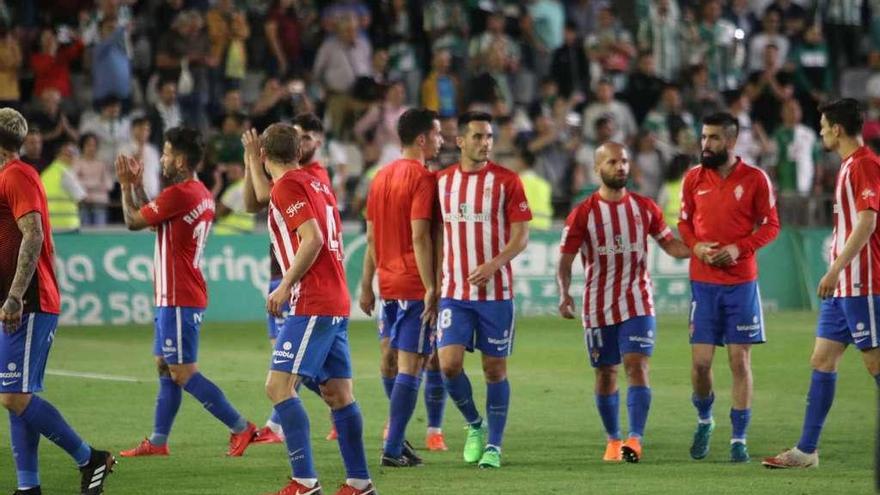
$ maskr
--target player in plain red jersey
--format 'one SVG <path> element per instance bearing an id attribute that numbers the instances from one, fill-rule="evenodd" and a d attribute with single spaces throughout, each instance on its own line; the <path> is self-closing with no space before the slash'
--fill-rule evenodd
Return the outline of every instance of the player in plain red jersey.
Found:
<path id="1" fill-rule="evenodd" d="M 259 141 L 254 130 L 248 130 L 243 137 L 245 172 L 244 197 L 247 211 L 253 214 L 268 208 L 271 182 L 266 175 L 260 151 Z M 298 133 L 301 155 L 298 163 L 302 169 L 320 181 L 332 190 L 332 183 L 326 170 L 315 157 L 324 142 L 324 129 L 321 120 L 313 113 L 301 113 L 294 117 L 292 124 Z M 258 430 L 255 443 L 262 444 L 283 443 L 283 433 L 274 409 L 264 427 Z M 267 330 L 270 343 L 273 348 L 289 307 L 285 306 L 282 311 L 283 316 L 278 318 L 267 313 Z M 270 245 L 270 279 L 267 294 L 274 292 L 281 280 L 283 273 L 274 256 Z M 301 383 L 320 397 L 320 389 L 311 379 L 306 379 Z M 331 429 L 326 440 L 336 440 L 337 434 L 331 423 Z"/>
<path id="2" fill-rule="evenodd" d="M 864 145 L 861 135 L 864 120 L 860 104 L 854 99 L 842 99 L 821 106 L 821 136 L 826 149 L 836 152 L 843 159 L 836 182 L 834 207 L 835 222 L 828 270 L 819 283 L 817 294 L 822 300 L 811 364 L 813 368 L 801 438 L 796 446 L 774 457 L 763 459 L 763 465 L 772 468 L 804 468 L 817 467 L 819 462 L 817 447 L 823 426 L 834 399 L 838 365 L 848 345 L 853 343 L 861 352 L 866 368 L 880 387 L 880 253 L 880 230 L 877 226 L 877 216 L 880 209 L 880 158 Z"/>
<path id="3" fill-rule="evenodd" d="M 376 495 L 370 479 L 364 450 L 362 416 L 352 390 L 352 370 L 347 333 L 350 302 L 344 273 L 341 222 L 332 191 L 328 186 L 299 167 L 299 135 L 292 125 L 275 123 L 266 130 L 262 143 L 266 168 L 273 180 L 269 206 L 268 225 L 274 254 L 285 275 L 267 300 L 267 311 L 280 318 L 284 304 L 289 302 L 289 312 L 277 337 L 266 382 L 266 390 L 282 427 L 293 478 L 277 495 L 317 495 L 322 491 L 312 459 L 308 415 L 296 392 L 296 383 L 305 376 L 320 384 L 321 393 L 331 410 L 338 437 L 339 447 L 348 477 L 336 495 Z"/>
<path id="4" fill-rule="evenodd" d="M 683 180 L 679 230 L 683 240 L 691 248 L 690 271 L 692 298 L 690 317 L 690 342 L 692 346 L 692 401 L 698 412 L 698 424 L 690 451 L 691 458 L 702 459 L 708 455 L 710 438 L 715 424 L 711 413 L 714 397 L 711 367 L 716 346 L 727 346 L 733 380 L 731 417 L 732 431 L 730 462 L 747 462 L 746 433 L 751 414 L 752 380 L 750 361 L 751 345 L 766 342 L 758 281 L 756 251 L 771 242 L 780 231 L 773 188 L 766 173 L 733 155 L 739 129 L 737 120 L 727 112 L 707 116 L 703 122 L 701 164 L 689 170 Z"/>
<path id="5" fill-rule="evenodd" d="M 196 177 L 196 171 L 205 154 L 200 132 L 184 127 L 167 130 L 161 159 L 162 173 L 167 185 L 153 201 L 149 202 L 143 188 L 143 166 L 133 158 L 121 155 L 116 159 L 116 171 L 121 188 L 125 222 L 130 230 L 157 229 L 154 259 L 154 277 L 156 313 L 153 351 L 159 375 L 159 390 L 156 404 L 153 434 L 136 447 L 121 453 L 123 457 L 169 455 L 167 440 L 182 399 L 182 390 L 195 397 L 213 415 L 231 430 L 228 456 L 241 456 L 255 437 L 256 427 L 242 416 L 228 401 L 220 388 L 199 372 L 197 364 L 200 329 L 208 299 L 206 285 L 199 266 L 214 217 L 215 203 L 210 191 Z"/>
<path id="6" fill-rule="evenodd" d="M 595 151 L 595 171 L 601 182 L 600 188 L 574 209 L 568 217 L 562 236 L 558 274 L 560 293 L 559 312 L 565 318 L 574 319 L 575 306 L 569 291 L 571 280 L 571 264 L 579 252 L 585 269 L 585 288 L 583 302 L 583 324 L 589 359 L 596 372 L 595 397 L 600 416 L 605 426 L 608 440 L 603 460 L 613 462 L 639 462 L 642 456 L 641 444 L 651 400 L 651 392 L 648 381 L 648 365 L 656 340 L 652 284 L 647 268 L 648 238 L 652 236 L 669 255 L 680 258 L 688 258 L 691 252 L 684 243 L 674 237 L 664 220 L 662 211 L 652 199 L 627 191 L 626 186 L 630 172 L 629 156 L 623 145 L 609 141 Z M 617 367 L 623 361 L 628 381 L 627 403 L 630 432 L 626 442 L 622 441 L 619 423 L 619 396 L 617 384 Z"/>
<path id="7" fill-rule="evenodd" d="M 514 342 L 513 274 L 510 261 L 526 247 L 528 240 L 528 222 L 532 216 L 519 177 L 513 172 L 489 160 L 493 143 L 492 116 L 481 112 L 467 112 L 459 117 L 457 143 L 461 150 L 461 162 L 438 173 L 438 194 L 442 218 L 442 282 L 438 318 L 438 345 L 440 362 L 447 390 L 468 423 L 468 431 L 463 454 L 464 460 L 484 468 L 499 468 L 501 464 L 501 445 L 509 407 L 510 387 L 507 377 L 507 358 L 511 355 Z M 463 369 L 464 352 L 480 349 L 487 388 L 487 422 L 479 413 L 474 403 L 470 382 Z"/>
<path id="8" fill-rule="evenodd" d="M 390 399 L 389 426 L 381 460 L 383 467 L 411 467 L 422 463 L 415 452 L 403 447 L 406 428 L 416 405 L 423 366 L 432 353 L 435 336 L 434 321 L 436 316 L 437 290 L 435 286 L 434 243 L 432 236 L 436 206 L 436 182 L 434 174 L 428 171 L 425 162 L 436 155 L 442 143 L 439 120 L 435 112 L 425 109 L 409 109 L 399 119 L 397 127 L 403 149 L 402 158 L 385 165 L 372 181 L 367 200 L 367 226 L 368 254 L 375 265 L 379 283 L 379 294 L 385 307 L 382 312 L 387 314 L 389 304 L 395 304 L 395 320 L 384 322 L 390 325 L 390 348 L 397 353 L 397 372 Z M 363 309 L 373 310 L 369 300 Z"/>
<path id="9" fill-rule="evenodd" d="M 44 436 L 67 452 L 77 464 L 81 472 L 81 495 L 97 495 L 103 492 L 103 486 L 115 462 L 110 452 L 94 450 L 78 436 L 52 404 L 38 395 L 43 390 L 43 379 L 48 356 L 56 332 L 60 307 L 60 297 L 54 271 L 54 247 L 50 227 L 46 194 L 36 170 L 19 159 L 18 153 L 28 132 L 27 122 L 20 113 L 10 108 L 1 108 L 0 113 L 0 304 L 0 362 L 4 366 L 0 371 L 0 403 L 8 411 L 12 452 L 16 469 L 18 487 L 13 495 L 41 495 L 38 454 L 40 437 Z"/>

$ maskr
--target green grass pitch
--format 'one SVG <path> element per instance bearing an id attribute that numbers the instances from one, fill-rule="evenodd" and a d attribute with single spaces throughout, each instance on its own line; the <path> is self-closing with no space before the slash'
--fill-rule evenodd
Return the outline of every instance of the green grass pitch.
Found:
<path id="1" fill-rule="evenodd" d="M 424 453 L 425 466 L 413 470 L 378 469 L 381 430 L 388 408 L 378 376 L 378 347 L 373 325 L 366 321 L 351 324 L 350 337 L 355 368 L 355 392 L 365 415 L 365 439 L 373 480 L 382 495 L 453 494 L 684 494 L 688 493 L 767 494 L 871 493 L 876 407 L 875 384 L 864 370 L 859 353 L 849 350 L 841 367 L 836 399 L 820 444 L 821 468 L 807 471 L 766 471 L 758 459 L 793 445 L 799 436 L 810 373 L 808 359 L 813 345 L 814 313 L 778 313 L 767 317 L 769 344 L 754 349 L 755 398 L 748 444 L 754 460 L 746 466 L 727 463 L 730 429 L 728 416 L 730 376 L 723 349 L 715 358 L 717 427 L 708 459 L 697 462 L 687 456 L 696 415 L 690 402 L 689 353 L 684 317 L 659 318 L 659 340 L 651 368 L 653 398 L 641 464 L 603 465 L 604 434 L 592 399 L 593 374 L 587 363 L 579 324 L 554 318 L 520 318 L 514 354 L 509 364 L 512 398 L 501 470 L 486 472 L 462 463 L 463 422 L 453 403 L 447 402 L 445 425 L 449 453 Z M 151 353 L 152 329 L 144 327 L 60 328 L 49 361 L 45 395 L 90 443 L 115 452 L 136 445 L 151 429 L 156 382 Z M 107 494 L 261 494 L 281 488 L 289 472 L 284 449 L 281 445 L 253 445 L 243 458 L 224 458 L 228 432 L 186 393 L 170 439 L 170 458 L 122 459 L 107 484 Z M 200 364 L 204 374 L 219 384 L 238 409 L 260 426 L 271 409 L 262 389 L 270 352 L 263 324 L 212 324 L 209 311 L 202 333 Z M 332 495 L 344 476 L 336 444 L 323 439 L 329 424 L 326 406 L 304 389 L 305 402 L 310 413 L 316 464 L 326 493 Z M 78 490 L 78 473 L 61 450 L 43 438 L 41 442 L 41 463 L 44 494 L 73 494 Z M 0 427 L 0 493 L 12 493 L 16 484 L 7 427 Z M 468 356 L 466 363 L 481 411 L 485 393 L 477 356 Z M 423 446 L 425 414 L 421 399 L 407 434 L 417 447 Z M 117 377 L 133 377 L 137 381 L 110 381 L 57 374 L 66 372 L 95 373 Z"/>

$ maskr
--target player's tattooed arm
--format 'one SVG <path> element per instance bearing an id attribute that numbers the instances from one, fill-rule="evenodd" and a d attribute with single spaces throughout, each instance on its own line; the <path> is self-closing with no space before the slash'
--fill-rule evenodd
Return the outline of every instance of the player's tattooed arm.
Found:
<path id="1" fill-rule="evenodd" d="M 125 224 L 131 230 L 140 230 L 150 226 L 141 214 L 134 198 L 133 189 L 140 189 L 139 194 L 146 198 L 142 183 L 138 180 L 138 172 L 137 165 L 132 165 L 128 158 L 121 154 L 115 161 L 117 176 L 122 194 L 122 208 Z M 131 187 L 138 184 L 140 182 L 140 187 Z M 142 175 L 142 168 L 140 172 Z"/>
<path id="2" fill-rule="evenodd" d="M 557 270 L 557 282 L 560 298 L 558 309 L 561 316 L 567 319 L 573 319 L 575 316 L 575 308 L 573 299 L 569 293 L 572 276 L 572 264 L 576 254 L 562 253 L 559 260 Z"/>
<path id="3" fill-rule="evenodd" d="M 24 215 L 17 220 L 18 227 L 22 234 L 22 238 L 18 254 L 16 271 L 5 302 L 0 310 L 0 316 L 6 332 L 11 332 L 17 329 L 21 321 L 23 306 L 23 296 L 34 275 L 42 248 L 45 234 L 42 227 L 41 216 L 39 212 L 34 211 Z"/>

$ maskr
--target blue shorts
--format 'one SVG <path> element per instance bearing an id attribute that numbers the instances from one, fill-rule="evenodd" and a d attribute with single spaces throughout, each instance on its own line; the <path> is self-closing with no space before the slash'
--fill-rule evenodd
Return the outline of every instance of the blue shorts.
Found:
<path id="1" fill-rule="evenodd" d="M 276 317 L 267 313 L 267 332 L 270 340 L 276 339 L 279 332 L 284 323 L 290 308 L 288 300 L 282 307 L 282 317 Z M 281 279 L 276 279 L 270 280 L 269 286 L 267 294 L 270 294 L 280 285 Z"/>
<path id="2" fill-rule="evenodd" d="M 348 317 L 316 316 L 288 316 L 277 338 L 270 365 L 271 370 L 289 373 L 315 379 L 319 384 L 333 378 L 351 379 L 352 369 L 347 336 Z"/>
<path id="3" fill-rule="evenodd" d="M 0 330 L 0 393 L 35 393 L 43 390 L 43 381 L 48 355 L 51 348 L 58 322 L 58 315 L 45 313 L 29 313 L 23 315 L 21 323 L 17 330 L 10 334 Z"/>
<path id="4" fill-rule="evenodd" d="M 651 356 L 655 345 L 656 325 L 654 316 L 636 316 L 616 324 L 593 328 L 585 328 L 585 342 L 592 367 L 617 365 L 621 363 L 623 354 L 632 353 L 638 353 Z"/>
<path id="5" fill-rule="evenodd" d="M 817 337 L 823 338 L 839 342 L 845 345 L 854 344 L 861 350 L 866 350 L 880 347 L 880 331 L 877 326 L 880 321 L 880 296 L 857 296 L 855 297 L 837 297 L 825 299 L 821 302 L 817 331 Z"/>
<path id="6" fill-rule="evenodd" d="M 689 322 L 690 344 L 708 344 L 718 346 L 729 344 L 758 344 L 766 342 L 763 314 L 757 280 L 743 284 L 725 285 L 691 282 L 692 292 L 692 300 Z"/>
<path id="7" fill-rule="evenodd" d="M 428 355 L 432 353 L 435 336 L 435 330 L 422 323 L 421 316 L 424 309 L 424 300 L 397 300 L 396 318 L 391 329 L 391 339 L 390 344 L 392 349 L 424 355 Z"/>
<path id="8" fill-rule="evenodd" d="M 442 298 L 439 304 L 437 339 L 437 346 L 462 345 L 470 352 L 479 349 L 483 354 L 495 357 L 506 357 L 512 354 L 515 330 L 514 305 L 512 300 L 492 301 L 466 301 L 447 298 Z"/>
<path id="9" fill-rule="evenodd" d="M 204 312 L 204 308 L 184 307 L 157 307 L 155 316 L 154 347 L 153 351 L 155 356 L 162 357 L 168 365 L 197 363 L 200 328 Z"/>
<path id="10" fill-rule="evenodd" d="M 377 316 L 378 338 L 381 340 L 386 338 L 390 339 L 391 337 L 393 325 L 397 318 L 398 304 L 397 300 L 384 300 L 380 299 Z"/>

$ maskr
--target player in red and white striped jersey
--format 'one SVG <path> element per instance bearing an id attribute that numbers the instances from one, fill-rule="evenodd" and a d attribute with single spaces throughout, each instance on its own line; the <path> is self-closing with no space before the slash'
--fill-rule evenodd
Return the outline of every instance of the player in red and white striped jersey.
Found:
<path id="1" fill-rule="evenodd" d="M 867 369 L 880 388 L 880 250 L 880 229 L 877 225 L 877 217 L 880 210 L 880 158 L 864 145 L 861 135 L 864 121 L 860 104 L 854 99 L 843 99 L 821 106 L 821 136 L 825 147 L 843 157 L 835 190 L 835 221 L 829 269 L 818 284 L 817 293 L 822 300 L 811 364 L 813 368 L 801 438 L 796 446 L 774 457 L 763 459 L 763 465 L 772 468 L 797 468 L 818 467 L 817 447 L 824 422 L 833 403 L 838 365 L 848 345 L 853 344 L 860 350 Z"/>
<path id="2" fill-rule="evenodd" d="M 604 460 L 638 462 L 641 456 L 641 442 L 651 398 L 647 374 L 648 362 L 654 347 L 656 332 L 653 301 L 653 288 L 647 268 L 648 238 L 652 236 L 669 255 L 681 258 L 690 257 L 690 250 L 679 240 L 674 238 L 657 204 L 649 198 L 627 191 L 626 186 L 630 171 L 629 155 L 623 145 L 609 141 L 595 151 L 595 169 L 602 182 L 599 189 L 574 209 L 568 217 L 562 236 L 558 274 L 560 290 L 560 314 L 565 318 L 574 319 L 575 305 L 569 293 L 572 261 L 579 252 L 585 269 L 585 289 L 583 301 L 583 323 L 590 361 L 596 372 L 595 398 L 608 438 Z M 623 443 L 618 420 L 619 398 L 616 378 L 617 368 L 623 360 L 629 384 L 627 405 L 630 425 L 629 438 Z"/>
<path id="3" fill-rule="evenodd" d="M 125 457 L 168 455 L 167 439 L 181 400 L 181 389 L 193 395 L 212 414 L 232 431 L 228 455 L 241 456 L 254 437 L 257 428 L 235 410 L 218 387 L 199 372 L 197 365 L 199 332 L 207 299 L 207 290 L 199 265 L 214 215 L 215 204 L 211 193 L 196 177 L 195 173 L 205 153 L 199 131 L 178 126 L 166 132 L 161 162 L 163 175 L 168 185 L 152 202 L 146 203 L 146 195 L 143 189 L 143 166 L 132 157 L 117 157 L 116 168 L 122 192 L 124 218 L 128 228 L 135 231 L 154 226 L 157 232 L 155 263 L 156 316 L 154 352 L 159 373 L 160 384 L 155 413 L 155 432 L 136 447 L 120 454 Z"/>
<path id="4" fill-rule="evenodd" d="M 500 467 L 501 444 L 509 404 L 510 388 L 507 378 L 506 361 L 512 351 L 514 334 L 513 277 L 510 261 L 526 247 L 531 213 L 519 177 L 513 172 L 488 160 L 493 142 L 491 116 L 478 112 L 468 112 L 459 117 L 458 145 L 461 149 L 461 162 L 438 173 L 438 194 L 442 216 L 442 278 L 438 320 L 439 357 L 448 392 L 469 424 L 464 460 L 485 467 Z M 484 445 L 487 427 L 474 404 L 470 384 L 463 370 L 464 352 L 476 348 L 482 352 L 484 373 L 487 385 L 488 445 Z"/>

